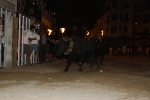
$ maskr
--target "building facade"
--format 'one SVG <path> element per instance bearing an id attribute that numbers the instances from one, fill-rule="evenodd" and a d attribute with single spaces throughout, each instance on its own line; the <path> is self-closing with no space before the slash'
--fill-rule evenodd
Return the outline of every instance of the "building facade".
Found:
<path id="1" fill-rule="evenodd" d="M 150 36 L 150 5 L 149 7 L 150 1 L 148 0 L 107 0 L 106 3 L 105 8 L 106 12 L 104 14 L 97 22 L 94 29 L 90 31 L 92 35 L 97 35 L 97 36 L 101 35 L 101 31 L 103 30 L 103 36 L 106 37 L 114 37 L 125 36 L 132 37 L 133 35 L 138 36 Z"/>
<path id="2" fill-rule="evenodd" d="M 17 48 L 16 39 L 17 41 L 18 28 L 18 24 L 15 23 L 18 23 L 18 18 L 16 17 L 17 9 L 17 0 L 0 0 L 0 17 L 2 18 L 2 22 L 1 24 L 4 28 L 2 34 L 3 32 L 3 36 L 0 38 L 4 41 L 1 41 L 0 46 L 0 67 L 9 68 L 13 66 L 13 65 L 17 65 L 13 62 L 16 62 L 16 59 L 14 58 L 18 58 L 16 56 Z M 1 58 L 2 55 L 3 61 Z"/>

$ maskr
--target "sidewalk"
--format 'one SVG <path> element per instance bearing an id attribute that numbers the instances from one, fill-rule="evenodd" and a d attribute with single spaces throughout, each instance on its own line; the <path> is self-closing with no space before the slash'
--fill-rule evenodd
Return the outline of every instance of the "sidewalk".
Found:
<path id="1" fill-rule="evenodd" d="M 0 72 L 33 72 L 46 73 L 59 72 L 63 72 L 61 71 L 65 68 L 66 64 L 66 61 L 62 60 L 56 60 L 58 61 L 49 62 L 45 62 L 41 64 L 33 64 L 33 66 L 16 66 L 9 69 L 4 69 L 6 68 L 0 69 Z M 111 63 L 112 61 L 116 63 L 125 63 L 123 64 L 133 63 L 139 65 L 137 64 L 148 66 L 150 67 L 150 57 L 146 57 L 144 56 L 140 57 L 138 56 L 134 58 L 133 58 L 130 56 L 113 56 L 105 55 L 105 58 L 103 64 L 110 62 Z M 75 66 L 78 66 L 78 64 L 75 64 Z"/>
<path id="2" fill-rule="evenodd" d="M 57 72 L 60 70 L 54 67 L 56 66 L 56 65 L 60 63 L 62 64 L 62 61 L 57 60 L 59 61 L 49 62 L 44 62 L 41 64 L 34 64 L 31 66 L 15 66 L 11 68 L 7 69 L 3 68 L 4 69 L 0 69 L 0 72 L 35 72 L 44 73 L 53 72 Z"/>

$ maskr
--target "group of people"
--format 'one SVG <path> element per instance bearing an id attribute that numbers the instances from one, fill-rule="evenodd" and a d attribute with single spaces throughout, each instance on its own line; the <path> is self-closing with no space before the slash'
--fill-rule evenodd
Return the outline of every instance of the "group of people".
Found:
<path id="1" fill-rule="evenodd" d="M 30 29 L 24 31 L 23 33 L 24 39 L 23 38 L 24 41 L 23 42 L 24 54 L 26 54 L 26 62 L 25 66 L 31 66 L 32 64 L 30 62 L 30 56 L 32 53 L 34 49 L 35 55 L 35 56 L 37 59 L 37 63 L 41 64 L 39 63 L 41 63 L 40 60 L 39 54 L 40 44 L 40 37 L 39 33 L 40 35 L 40 31 L 37 27 L 36 30 L 34 25 L 32 25 L 31 24 Z"/>
<path id="2" fill-rule="evenodd" d="M 30 60 L 29 62 L 30 56 L 33 50 L 35 51 L 35 55 L 37 56 L 37 63 L 39 63 L 39 64 L 44 61 L 45 61 L 46 50 L 47 44 L 47 38 L 44 36 L 47 34 L 42 35 L 40 39 L 40 37 L 41 33 L 40 35 L 40 30 L 37 29 L 37 27 L 39 28 L 41 20 L 41 15 L 44 10 L 45 12 L 45 8 L 47 4 L 47 3 L 43 1 L 45 0 L 26 0 L 27 3 L 26 4 L 24 8 L 23 14 L 30 18 L 31 20 L 31 25 L 30 30 L 26 30 L 24 33 L 27 31 L 27 35 L 24 35 L 24 53 L 27 54 L 26 59 L 26 65 L 29 66 L 31 65 Z M 33 36 L 33 34 L 35 35 L 36 34 L 36 35 L 37 36 Z M 35 32 L 35 34 L 34 34 L 33 29 Z M 28 45 L 31 44 L 30 46 Z M 40 48 L 40 52 L 39 50 Z"/>
<path id="3" fill-rule="evenodd" d="M 23 34 L 23 54 L 26 54 L 26 64 L 24 61 L 24 65 L 27 66 L 31 66 L 32 64 L 30 60 L 30 57 L 34 50 L 35 57 L 33 58 L 37 58 L 37 63 L 40 64 L 45 61 L 48 60 L 48 61 L 52 61 L 53 58 L 55 54 L 55 46 L 49 39 L 48 35 L 45 34 L 44 33 L 40 39 L 40 30 L 33 25 L 32 26 L 31 24 L 30 29 L 24 30 L 22 34 Z M 3 20 L 0 16 L 0 36 L 1 52 L 1 67 L 2 67 L 4 60 L 4 25 L 2 24 Z"/>
<path id="4" fill-rule="evenodd" d="M 23 14 L 27 16 L 28 17 L 34 16 L 36 19 L 40 20 L 41 18 L 41 14 L 42 10 L 44 10 L 46 5 L 48 4 L 43 1 L 45 0 L 26 0 L 26 3 L 24 7 Z"/>
<path id="5" fill-rule="evenodd" d="M 109 51 L 109 55 L 132 55 L 132 47 L 125 47 L 127 46 L 120 47 L 116 47 L 118 46 L 112 47 L 110 45 Z M 144 47 L 138 46 L 140 47 L 135 47 L 135 51 L 134 52 L 136 56 L 150 56 L 150 47 Z"/>
<path id="6" fill-rule="evenodd" d="M 30 62 L 30 56 L 34 49 L 35 54 L 35 58 L 37 58 L 37 63 L 39 63 L 39 64 L 43 61 L 49 60 L 47 61 L 52 61 L 53 56 L 55 52 L 54 47 L 54 46 L 50 41 L 49 43 L 48 36 L 46 34 L 42 35 L 40 40 L 40 32 L 42 32 L 38 29 L 41 21 L 41 16 L 42 12 L 46 11 L 45 8 L 47 4 L 44 0 L 26 0 L 26 4 L 24 8 L 23 14 L 30 18 L 31 20 L 31 24 L 30 29 L 25 30 L 23 33 L 24 37 L 23 35 L 24 40 L 23 43 L 24 48 L 23 53 L 26 54 L 26 64 L 24 65 L 28 66 L 33 65 Z M 1 56 L 0 67 L 3 67 L 4 57 L 4 22 L 3 20 L 0 16 L 0 40 L 1 52 Z M 41 43 L 41 48 L 40 46 Z M 43 38 L 44 36 L 44 40 Z"/>
<path id="7" fill-rule="evenodd" d="M 46 9 L 47 3 L 43 0 L 26 0 L 27 3 L 26 4 L 24 8 L 23 14 L 30 18 L 31 20 L 31 25 L 38 26 L 39 24 L 40 22 L 41 24 L 41 15 L 43 15 L 50 20 L 54 18 L 51 16 L 51 12 L 47 11 Z M 54 58 L 55 52 L 54 48 L 55 48 L 54 44 L 50 42 L 48 38 L 50 37 L 47 34 L 47 32 L 45 28 L 43 26 L 42 28 L 42 32 L 40 42 L 41 40 L 40 51 L 40 58 L 41 62 L 46 61 L 52 61 L 53 56 Z M 44 32 L 43 30 L 44 28 Z"/>
<path id="8" fill-rule="evenodd" d="M 48 61 L 53 62 L 51 61 L 56 60 L 56 46 L 54 42 L 53 43 L 53 38 L 55 37 L 51 36 L 53 35 L 49 36 L 46 34 L 42 34 L 41 39 L 41 52 L 40 50 L 41 55 L 40 58 L 41 56 L 41 61 L 44 62 L 44 61 Z"/>

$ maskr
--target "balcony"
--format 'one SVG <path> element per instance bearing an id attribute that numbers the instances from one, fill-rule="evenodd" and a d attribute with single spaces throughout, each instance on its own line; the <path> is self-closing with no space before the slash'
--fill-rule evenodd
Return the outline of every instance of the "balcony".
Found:
<path id="1" fill-rule="evenodd" d="M 0 0 L 0 7 L 6 9 L 11 12 L 15 13 L 16 12 L 17 2 L 16 0 Z"/>

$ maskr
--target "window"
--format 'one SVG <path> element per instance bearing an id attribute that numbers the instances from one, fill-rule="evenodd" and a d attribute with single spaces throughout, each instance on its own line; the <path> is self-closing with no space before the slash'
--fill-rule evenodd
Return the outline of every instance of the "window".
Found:
<path id="1" fill-rule="evenodd" d="M 133 35 L 137 36 L 139 34 L 138 30 L 139 29 L 135 27 L 135 30 L 133 27 L 132 32 L 132 37 Z"/>
<path id="2" fill-rule="evenodd" d="M 118 6 L 118 0 L 114 0 L 113 2 L 112 0 L 112 8 L 117 8 Z"/>
<path id="3" fill-rule="evenodd" d="M 107 16 L 106 23 L 109 23 L 110 17 L 111 16 Z"/>
<path id="4" fill-rule="evenodd" d="M 140 3 L 138 2 L 137 1 L 134 5 L 134 11 L 137 12 L 141 9 L 138 7 L 140 7 Z"/>
<path id="5" fill-rule="evenodd" d="M 120 21 L 122 21 L 122 14 L 120 14 Z"/>
<path id="6" fill-rule="evenodd" d="M 127 22 L 128 20 L 128 14 L 125 14 L 125 18 L 124 21 Z"/>
<path id="7" fill-rule="evenodd" d="M 127 0 L 124 5 L 123 7 L 125 8 L 129 8 L 129 0 Z"/>
<path id="8" fill-rule="evenodd" d="M 128 14 L 122 14 L 124 15 L 120 14 L 120 20 L 123 22 L 128 22 Z"/>
<path id="9" fill-rule="evenodd" d="M 121 26 L 119 26 L 119 33 L 121 33 Z"/>
<path id="10" fill-rule="evenodd" d="M 149 23 L 150 18 L 149 20 L 149 14 L 143 14 L 143 23 Z"/>
<path id="11" fill-rule="evenodd" d="M 117 21 L 118 19 L 118 14 L 116 13 L 117 14 L 112 14 L 111 17 L 111 21 Z"/>
<path id="12" fill-rule="evenodd" d="M 143 35 L 142 33 L 142 35 L 147 36 L 149 33 L 149 28 L 147 27 L 143 27 L 142 30 Z"/>
<path id="13" fill-rule="evenodd" d="M 111 26 L 111 33 L 117 33 L 117 26 Z"/>
<path id="14" fill-rule="evenodd" d="M 150 5 L 149 7 L 150 3 L 150 0 L 145 0 L 144 3 L 144 10 L 146 10 L 150 9 Z"/>
<path id="15" fill-rule="evenodd" d="M 106 28 L 106 34 L 110 33 L 109 32 L 109 28 Z"/>
<path id="16" fill-rule="evenodd" d="M 127 33 L 128 29 L 128 27 L 124 27 L 124 33 Z"/>

